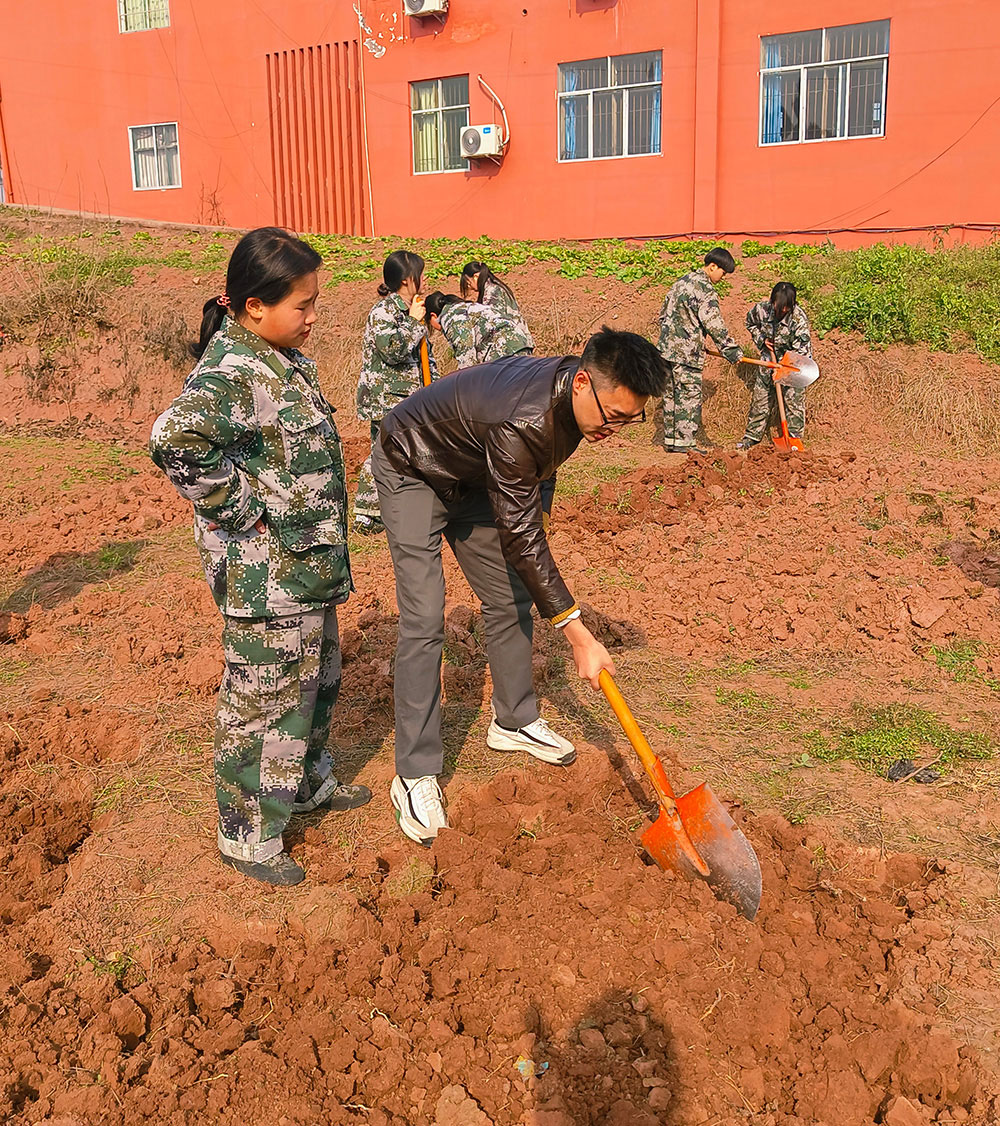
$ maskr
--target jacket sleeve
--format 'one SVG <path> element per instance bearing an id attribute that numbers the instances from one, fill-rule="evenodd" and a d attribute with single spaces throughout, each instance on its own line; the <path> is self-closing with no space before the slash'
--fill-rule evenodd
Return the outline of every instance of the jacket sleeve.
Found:
<path id="1" fill-rule="evenodd" d="M 698 316 L 704 332 L 712 339 L 723 356 L 732 364 L 738 363 L 742 357 L 741 349 L 729 332 L 722 316 L 717 297 L 713 290 L 701 299 Z"/>
<path id="2" fill-rule="evenodd" d="M 810 326 L 806 314 L 796 305 L 790 346 L 789 350 L 793 351 L 805 356 L 812 357 L 812 352 Z"/>
<path id="3" fill-rule="evenodd" d="M 486 457 L 488 473 L 487 489 L 497 526 L 504 557 L 523 582 L 542 616 L 558 626 L 578 609 L 553 559 L 544 530 L 542 495 L 535 457 L 515 424 L 506 422 L 492 428 L 486 442 Z"/>
<path id="4" fill-rule="evenodd" d="M 386 363 L 395 366 L 405 362 L 412 357 L 421 340 L 426 333 L 425 326 L 400 309 L 391 314 L 386 310 L 374 314 L 376 318 L 374 337 L 374 348 Z"/>
<path id="5" fill-rule="evenodd" d="M 746 327 L 756 347 L 762 354 L 766 352 L 766 335 L 764 327 L 764 315 L 760 304 L 756 304 L 750 308 L 746 316 Z"/>
<path id="6" fill-rule="evenodd" d="M 231 534 L 247 530 L 265 513 L 265 507 L 253 492 L 247 476 L 225 452 L 256 431 L 252 391 L 220 373 L 202 375 L 181 393 L 154 424 L 150 441 L 151 458 L 167 475 L 179 493 L 193 503 L 196 512 Z"/>

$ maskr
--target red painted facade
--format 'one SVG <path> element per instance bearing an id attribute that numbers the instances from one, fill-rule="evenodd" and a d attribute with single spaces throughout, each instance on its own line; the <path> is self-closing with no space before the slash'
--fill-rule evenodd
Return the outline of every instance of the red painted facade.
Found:
<path id="1" fill-rule="evenodd" d="M 238 6 L 169 0 L 169 27 L 121 34 L 116 0 L 35 0 L 0 12 L 0 158 L 8 201 L 111 215 L 246 227 L 270 223 L 370 234 L 575 238 L 702 232 L 788 231 L 1000 223 L 996 174 L 1000 157 L 1000 4 L 995 0 L 883 0 L 815 0 L 487 0 L 452 0 L 446 20 L 404 16 L 402 0 L 358 0 L 361 20 L 349 0 L 251 0 Z M 890 20 L 884 136 L 760 146 L 761 37 L 874 20 Z M 659 154 L 562 162 L 558 160 L 557 64 L 656 49 L 663 52 Z M 476 77 L 481 74 L 506 105 L 512 138 L 501 165 L 475 161 L 467 171 L 413 175 L 410 82 L 469 74 L 470 119 L 475 125 L 500 120 Z M 129 126 L 177 122 L 181 187 L 137 191 L 133 185 Z"/>

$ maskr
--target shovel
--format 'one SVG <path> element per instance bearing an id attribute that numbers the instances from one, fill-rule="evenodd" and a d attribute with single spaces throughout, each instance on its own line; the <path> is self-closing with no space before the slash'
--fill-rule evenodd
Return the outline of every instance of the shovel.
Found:
<path id="1" fill-rule="evenodd" d="M 428 341 L 425 335 L 420 342 L 419 349 L 422 377 L 422 383 L 424 387 L 430 386 L 432 381 L 429 363 L 429 354 Z"/>
<path id="2" fill-rule="evenodd" d="M 645 830 L 640 839 L 647 852 L 660 867 L 691 878 L 698 877 L 707 881 L 718 898 L 734 905 L 745 918 L 753 921 L 758 909 L 762 891 L 761 870 L 754 850 L 720 801 L 705 782 L 680 797 L 675 796 L 661 762 L 650 747 L 610 674 L 604 669 L 599 678 L 600 685 L 648 776 L 658 797 L 660 812 L 655 822 Z"/>
<path id="3" fill-rule="evenodd" d="M 745 357 L 740 361 L 772 370 L 775 385 L 781 384 L 798 389 L 804 389 L 813 383 L 819 376 L 818 366 L 812 358 L 790 351 L 785 353 L 780 361 L 774 360 L 768 361 Z M 780 387 L 776 387 L 776 395 L 782 434 L 773 440 L 775 448 L 782 451 L 803 450 L 804 444 L 800 438 L 789 436 L 782 395 Z M 706 348 L 706 353 L 719 358 L 724 358 L 721 354 Z"/>

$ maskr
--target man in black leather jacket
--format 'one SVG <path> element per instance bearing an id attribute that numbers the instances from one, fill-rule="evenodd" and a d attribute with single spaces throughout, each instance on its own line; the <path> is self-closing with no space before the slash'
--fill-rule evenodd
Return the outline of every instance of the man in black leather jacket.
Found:
<path id="1" fill-rule="evenodd" d="M 540 485 L 571 455 L 581 440 L 598 443 L 624 426 L 644 420 L 646 398 L 662 394 L 668 377 L 662 358 L 652 343 L 635 334 L 604 328 L 589 339 L 581 358 L 515 356 L 460 371 L 415 393 L 385 416 L 372 463 L 395 572 L 400 620 L 395 669 L 396 766 L 391 797 L 405 835 L 427 845 L 447 823 L 438 781 L 443 759 L 440 726 L 440 668 L 444 634 L 444 584 L 440 538 L 445 534 L 471 587 L 482 602 L 488 656 L 493 682 L 493 716 L 486 743 L 495 750 L 524 750 L 545 762 L 567 766 L 575 757 L 574 747 L 540 719 L 532 684 L 532 604 L 570 641 L 578 674 L 597 688 L 600 671 L 615 669 L 609 653 L 583 624 L 579 609 L 553 560 L 545 533 Z"/>

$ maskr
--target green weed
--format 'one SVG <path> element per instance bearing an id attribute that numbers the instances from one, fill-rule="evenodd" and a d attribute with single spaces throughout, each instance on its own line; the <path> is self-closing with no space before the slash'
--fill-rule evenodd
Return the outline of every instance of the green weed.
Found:
<path id="1" fill-rule="evenodd" d="M 1000 361 L 1000 243 L 983 246 L 927 249 L 919 246 L 878 244 L 852 251 L 823 250 L 819 253 L 790 253 L 769 264 L 774 272 L 796 285 L 801 299 L 808 303 L 814 326 L 822 333 L 836 328 L 858 331 L 872 345 L 923 343 L 936 350 L 957 351 L 972 346 L 988 360 Z"/>
<path id="2" fill-rule="evenodd" d="M 981 643 L 975 639 L 954 640 L 949 646 L 931 646 L 931 652 L 938 667 L 949 673 L 954 681 L 960 683 L 980 683 L 993 690 L 1000 690 L 1000 681 L 984 676 L 976 665 L 976 660 L 979 656 L 982 648 Z"/>
<path id="3" fill-rule="evenodd" d="M 939 754 L 941 762 L 947 765 L 962 760 L 981 760 L 991 758 L 995 752 L 992 739 L 982 733 L 957 731 L 928 711 L 908 704 L 893 704 L 860 714 L 861 723 L 843 731 L 836 743 L 816 746 L 809 751 L 823 761 L 849 760 L 874 773 L 883 774 L 892 763 L 901 758 L 918 759 L 933 750 Z"/>
<path id="4" fill-rule="evenodd" d="M 760 717 L 772 710 L 772 702 L 751 689 L 740 692 L 725 690 L 721 688 L 716 688 L 716 702 L 749 717 Z"/>

